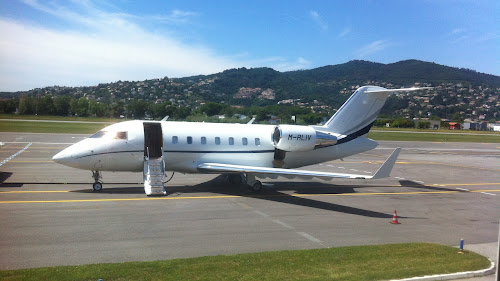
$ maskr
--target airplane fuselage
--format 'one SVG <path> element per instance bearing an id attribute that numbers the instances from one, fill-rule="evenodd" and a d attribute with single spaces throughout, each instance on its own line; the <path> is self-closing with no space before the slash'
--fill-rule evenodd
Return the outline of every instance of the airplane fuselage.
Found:
<path id="1" fill-rule="evenodd" d="M 143 123 L 160 123 L 163 139 L 162 151 L 166 169 L 170 171 L 189 173 L 195 173 L 199 164 L 204 163 L 215 163 L 264 167 L 276 167 L 275 145 L 273 143 L 273 135 L 276 125 L 204 123 L 161 121 L 144 121 L 134 120 L 114 124 L 102 130 L 95 135 L 80 142 L 63 151 L 59 158 L 74 159 L 74 161 L 66 161 L 65 165 L 86 170 L 103 171 L 122 171 L 139 172 L 143 171 L 145 151 L 145 136 Z M 283 168 L 295 168 L 346 157 L 375 148 L 377 143 L 364 137 L 360 137 L 340 144 L 322 147 L 308 151 L 295 151 L 287 152 L 279 167 Z M 283 136 L 287 141 L 300 143 L 311 139 L 311 135 L 303 134 L 292 135 L 287 134 Z"/>

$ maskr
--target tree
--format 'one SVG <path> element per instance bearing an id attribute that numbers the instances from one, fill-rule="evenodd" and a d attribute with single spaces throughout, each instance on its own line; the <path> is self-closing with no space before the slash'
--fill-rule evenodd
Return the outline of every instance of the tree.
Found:
<path id="1" fill-rule="evenodd" d="M 15 113 L 16 109 L 18 106 L 19 101 L 20 100 L 12 98 L 14 99 L 4 100 L 0 100 L 0 113 L 6 113 L 10 114 Z"/>
<path id="2" fill-rule="evenodd" d="M 138 119 L 142 119 L 144 118 L 147 111 L 148 105 L 144 100 L 134 100 L 130 101 L 127 107 L 127 110 L 130 115 L 134 118 Z"/>
<path id="3" fill-rule="evenodd" d="M 34 102 L 32 98 L 26 95 L 22 95 L 19 102 L 19 113 L 25 115 L 34 113 Z"/>
<path id="4" fill-rule="evenodd" d="M 84 117 L 88 116 L 89 102 L 86 97 L 81 97 L 78 101 L 76 111 L 76 115 L 80 117 Z"/>
<path id="5" fill-rule="evenodd" d="M 420 129 L 429 129 L 431 125 L 431 123 L 427 121 L 419 121 L 417 127 Z"/>
<path id="6" fill-rule="evenodd" d="M 174 118 L 178 120 L 181 120 L 187 118 L 191 113 L 191 109 L 187 107 L 179 107 L 178 109 L 177 107 L 174 113 Z"/>
<path id="7" fill-rule="evenodd" d="M 65 116 L 69 115 L 70 111 L 70 101 L 71 101 L 70 97 L 66 96 L 58 96 L 53 100 L 54 106 L 54 114 L 61 116 Z"/>
<path id="8" fill-rule="evenodd" d="M 200 107 L 200 110 L 206 114 L 207 116 L 211 116 L 218 115 L 221 113 L 223 106 L 220 104 L 213 102 L 208 102 Z"/>
<path id="9" fill-rule="evenodd" d="M 74 98 L 71 98 L 69 105 L 69 115 L 73 116 L 77 114 L 78 102 L 79 101 Z"/>
<path id="10" fill-rule="evenodd" d="M 403 128 L 413 128 L 415 127 L 415 123 L 412 121 L 408 119 L 402 118 L 398 118 L 392 123 L 392 127 Z"/>
<path id="11" fill-rule="evenodd" d="M 452 115 L 451 120 L 458 123 L 463 123 L 464 121 L 464 119 L 460 113 L 461 112 L 456 112 Z"/>

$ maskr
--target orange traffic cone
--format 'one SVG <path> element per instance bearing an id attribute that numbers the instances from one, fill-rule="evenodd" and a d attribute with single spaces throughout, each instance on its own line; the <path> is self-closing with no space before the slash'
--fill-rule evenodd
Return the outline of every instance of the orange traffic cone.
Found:
<path id="1" fill-rule="evenodd" d="M 396 210 L 394 211 L 393 220 L 390 222 L 393 224 L 400 224 L 398 221 L 397 213 Z"/>

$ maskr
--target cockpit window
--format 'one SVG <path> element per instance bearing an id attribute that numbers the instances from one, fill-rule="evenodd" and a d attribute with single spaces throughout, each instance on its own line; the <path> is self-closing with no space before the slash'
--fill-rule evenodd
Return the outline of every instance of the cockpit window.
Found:
<path id="1" fill-rule="evenodd" d="M 127 132 L 118 132 L 104 131 L 100 131 L 90 137 L 91 138 L 99 138 L 112 139 L 116 139 L 127 140 L 128 136 Z"/>
<path id="2" fill-rule="evenodd" d="M 89 138 L 101 138 L 108 132 L 106 131 L 100 131 L 96 133 Z"/>

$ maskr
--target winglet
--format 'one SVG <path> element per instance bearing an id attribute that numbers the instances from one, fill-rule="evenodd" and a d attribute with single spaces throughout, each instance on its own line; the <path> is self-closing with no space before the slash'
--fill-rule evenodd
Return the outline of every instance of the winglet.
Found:
<path id="1" fill-rule="evenodd" d="M 378 179 L 382 178 L 389 177 L 395 163 L 398 157 L 401 150 L 400 146 L 393 151 L 393 152 L 380 168 L 378 170 L 371 178 L 374 179 Z"/>

